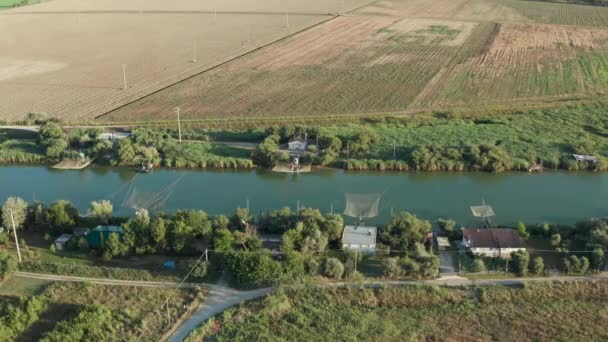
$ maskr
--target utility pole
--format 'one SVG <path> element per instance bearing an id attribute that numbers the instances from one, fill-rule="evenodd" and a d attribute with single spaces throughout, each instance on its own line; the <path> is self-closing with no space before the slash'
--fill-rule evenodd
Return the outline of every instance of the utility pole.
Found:
<path id="1" fill-rule="evenodd" d="M 180 107 L 176 107 L 177 118 L 178 126 L 178 134 L 179 142 L 181 145 L 182 141 L 181 129 L 180 112 Z"/>
<path id="2" fill-rule="evenodd" d="M 289 13 L 287 10 L 286 15 L 286 27 L 288 30 L 290 26 L 289 21 Z"/>
<path id="3" fill-rule="evenodd" d="M 167 319 L 169 324 L 167 325 L 171 326 L 171 320 L 169 308 L 169 303 L 168 299 L 166 303 L 167 315 Z"/>
<path id="4" fill-rule="evenodd" d="M 333 216 L 333 202 L 330 202 L 330 212 Z"/>
<path id="5" fill-rule="evenodd" d="M 122 65 L 123 73 L 123 90 L 127 90 L 128 89 L 126 73 L 126 64 L 124 64 Z"/>
<path id="6" fill-rule="evenodd" d="M 354 268 L 355 274 L 357 271 L 357 264 L 358 254 L 358 250 L 359 249 L 355 248 L 355 255 Z"/>
<path id="7" fill-rule="evenodd" d="M 297 200 L 297 210 L 299 216 L 300 205 L 300 202 L 301 201 Z"/>
<path id="8" fill-rule="evenodd" d="M 205 261 L 208 262 L 208 249 L 206 249 L 205 252 Z"/>
<path id="9" fill-rule="evenodd" d="M 347 144 L 347 161 L 349 158 L 349 143 L 348 140 L 346 146 Z"/>
<path id="10" fill-rule="evenodd" d="M 22 262 L 22 258 L 21 256 L 19 243 L 16 231 L 16 227 L 13 215 L 13 210 L 9 208 L 10 215 L 13 228 L 15 242 L 18 255 L 18 258 L 20 263 Z"/>
<path id="11" fill-rule="evenodd" d="M 194 40 L 193 47 L 193 55 L 192 62 L 197 62 L 197 44 L 196 40 Z"/>
<path id="12" fill-rule="evenodd" d="M 343 0 L 341 2 L 341 14 L 345 14 L 345 1 Z"/>
<path id="13" fill-rule="evenodd" d="M 246 206 L 248 213 L 250 209 L 249 204 L 249 200 L 247 197 L 246 202 Z"/>

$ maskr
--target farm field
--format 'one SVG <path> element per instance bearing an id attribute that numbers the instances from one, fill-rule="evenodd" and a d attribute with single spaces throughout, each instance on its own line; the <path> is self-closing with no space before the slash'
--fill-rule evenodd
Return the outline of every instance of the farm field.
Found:
<path id="1" fill-rule="evenodd" d="M 518 109 L 603 98 L 608 90 L 608 8 L 588 6 L 509 0 L 435 1 L 396 0 L 376 2 L 357 11 L 352 15 L 337 18 L 215 69 L 174 85 L 102 116 L 99 120 L 112 122 L 174 119 L 172 109 L 180 105 L 183 119 L 197 119 L 265 117 L 306 117 L 363 114 L 400 114 L 436 110 L 483 110 L 487 108 Z"/>
<path id="2" fill-rule="evenodd" d="M 186 341 L 224 341 L 247 340 L 283 341 L 334 340 L 357 340 L 390 341 L 413 340 L 433 341 L 437 340 L 460 341 L 504 341 L 605 340 L 608 336 L 608 330 L 605 325 L 608 282 L 581 282 L 551 283 L 529 283 L 522 287 L 456 288 L 423 287 L 389 287 L 378 289 L 301 289 L 274 293 L 267 298 L 247 303 L 218 315 L 193 333 Z"/>
<path id="3" fill-rule="evenodd" d="M 518 0 L 382 0 L 363 6 L 369 1 L 359 0 L 325 2 L 233 0 L 219 3 L 182 0 L 170 4 L 160 0 L 135 1 L 54 0 L 40 4 L 3 11 L 0 29 L 7 33 L 0 41 L 0 60 L 0 119 L 17 120 L 29 112 L 44 112 L 70 123 L 163 121 L 174 120 L 176 106 L 185 120 L 240 120 L 246 118 L 307 119 L 346 115 L 406 115 L 420 112 L 443 111 L 484 113 L 489 110 L 508 111 L 602 100 L 608 95 L 608 7 Z M 354 10 L 343 16 L 332 16 L 344 10 Z M 123 78 L 124 64 L 127 88 Z"/>
<path id="4" fill-rule="evenodd" d="M 54 0 L 45 3 L 1 11 L 0 29 L 3 33 L 0 39 L 0 81 L 0 119 L 15 120 L 30 112 L 44 112 L 67 121 L 78 122 L 91 120 L 97 115 L 268 43 L 330 18 L 330 3 L 318 1 L 314 3 L 292 1 L 289 8 L 278 7 L 278 0 L 273 7 L 256 8 L 252 0 L 218 2 L 216 6 L 200 5 L 199 1 L 97 1 Z M 345 1 L 345 9 L 357 6 L 360 0 Z M 126 72 L 127 90 L 123 87 L 123 64 Z M 336 1 L 334 11 L 340 8 L 340 2 Z M 288 16 L 284 13 L 294 10 Z"/>
<path id="5" fill-rule="evenodd" d="M 157 341 L 186 310 L 199 294 L 194 289 L 180 290 L 172 294 L 173 289 L 165 288 L 95 285 L 83 283 L 51 283 L 39 284 L 34 281 L 34 291 L 24 292 L 5 291 L 0 285 L 0 320 L 4 325 L 0 330 L 3 340 L 29 341 L 38 340 L 51 341 L 107 339 L 109 334 L 119 336 L 121 340 Z M 160 307 L 169 295 L 173 296 L 168 309 L 173 321 L 169 323 L 164 309 L 162 316 L 157 315 Z M 6 285 L 15 285 L 28 290 L 28 286 L 20 279 L 10 278 L 5 281 Z M 13 311 L 9 310 L 8 305 L 13 305 Z M 22 295 L 21 299 L 15 295 Z"/>

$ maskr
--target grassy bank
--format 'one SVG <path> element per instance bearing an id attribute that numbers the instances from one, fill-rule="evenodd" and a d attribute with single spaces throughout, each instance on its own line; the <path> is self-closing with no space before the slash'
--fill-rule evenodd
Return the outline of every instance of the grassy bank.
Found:
<path id="1" fill-rule="evenodd" d="M 50 283 L 41 293 L 39 287 L 37 292 L 29 293 L 30 297 L 19 299 L 12 296 L 16 293 L 3 291 L 3 285 L 0 289 L 0 320 L 2 324 L 0 340 L 32 340 L 55 341 L 98 340 L 110 341 L 115 340 L 129 341 L 134 340 L 155 341 L 166 332 L 175 321 L 183 315 L 192 303 L 197 303 L 202 295 L 197 289 L 182 289 L 173 293 L 174 289 L 141 287 L 94 285 L 83 283 Z M 159 308 L 170 296 L 169 307 L 164 309 L 162 316 L 158 315 Z M 10 278 L 6 282 L 21 283 Z M 168 322 L 167 313 L 173 322 Z"/>
<path id="2" fill-rule="evenodd" d="M 606 318 L 606 309 L 608 301 L 608 282 L 569 282 L 565 283 L 540 283 L 528 284 L 521 288 L 509 288 L 501 287 L 454 289 L 431 287 L 407 287 L 375 289 L 310 289 L 275 293 L 266 298 L 245 304 L 238 308 L 229 310 L 209 321 L 190 336 L 189 341 L 207 340 L 212 341 L 256 340 L 276 341 L 339 340 L 484 340 L 507 341 L 602 340 L 608 338 L 608 328 L 602 323 Z"/>

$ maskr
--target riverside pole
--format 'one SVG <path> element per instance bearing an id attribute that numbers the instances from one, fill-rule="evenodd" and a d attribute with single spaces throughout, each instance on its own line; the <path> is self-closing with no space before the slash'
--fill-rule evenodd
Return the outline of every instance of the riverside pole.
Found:
<path id="1" fill-rule="evenodd" d="M 12 224 L 13 228 L 15 242 L 18 255 L 19 262 L 21 263 L 22 261 L 18 239 L 16 231 L 16 227 L 13 215 L 13 210 L 11 209 L 9 209 Z"/>

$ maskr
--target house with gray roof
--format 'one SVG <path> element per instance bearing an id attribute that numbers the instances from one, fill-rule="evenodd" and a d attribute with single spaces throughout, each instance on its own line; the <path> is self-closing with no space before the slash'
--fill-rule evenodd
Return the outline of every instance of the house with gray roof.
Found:
<path id="1" fill-rule="evenodd" d="M 499 257 L 508 260 L 513 252 L 526 249 L 525 242 L 517 230 L 511 229 L 471 229 L 463 228 L 463 236 L 462 245 L 473 254 L 481 256 L 492 257 Z"/>
<path id="2" fill-rule="evenodd" d="M 360 252 L 367 254 L 371 254 L 375 253 L 377 232 L 377 227 L 357 226 L 345 226 L 343 231 L 342 240 L 342 245 L 343 249 L 348 250 L 357 250 Z"/>

